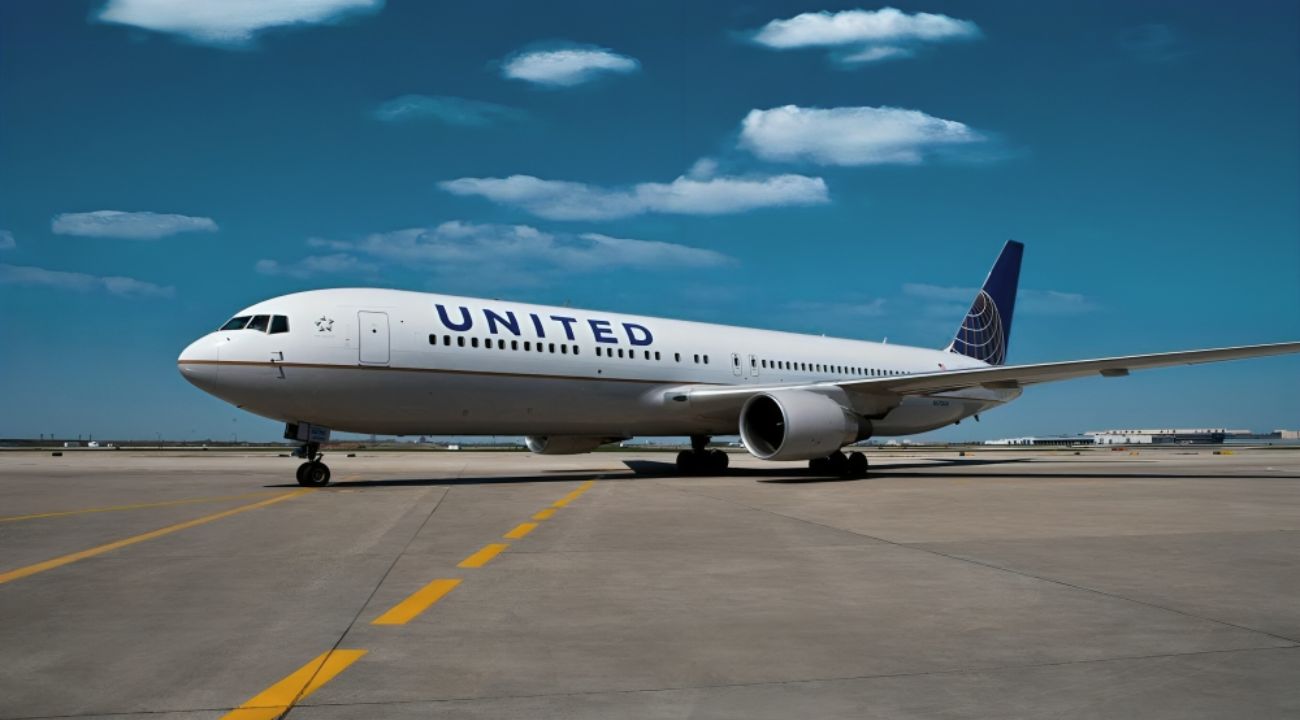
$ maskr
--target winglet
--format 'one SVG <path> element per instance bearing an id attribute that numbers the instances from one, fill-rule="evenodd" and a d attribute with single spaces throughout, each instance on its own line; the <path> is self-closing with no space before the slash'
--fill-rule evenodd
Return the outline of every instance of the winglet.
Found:
<path id="1" fill-rule="evenodd" d="M 994 365 L 1003 365 L 1006 360 L 1024 245 L 1010 239 L 1004 246 L 959 328 L 948 350 Z"/>

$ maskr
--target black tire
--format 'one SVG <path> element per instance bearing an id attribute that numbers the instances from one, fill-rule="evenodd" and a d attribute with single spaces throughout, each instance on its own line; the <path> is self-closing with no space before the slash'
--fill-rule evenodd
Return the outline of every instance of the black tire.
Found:
<path id="1" fill-rule="evenodd" d="M 711 471 L 718 474 L 722 474 L 727 470 L 729 463 L 729 455 L 724 451 L 716 449 L 709 451 L 708 456 L 709 466 Z"/>
<path id="2" fill-rule="evenodd" d="M 303 475 L 303 480 L 302 484 L 309 487 L 322 487 L 328 484 L 330 480 L 330 471 L 327 465 L 321 462 L 313 462 L 305 464 L 308 466 Z"/>
<path id="3" fill-rule="evenodd" d="M 864 453 L 860 452 L 853 452 L 848 455 L 847 468 L 849 476 L 855 478 L 863 478 L 867 477 L 868 471 L 868 460 Z"/>
<path id="4" fill-rule="evenodd" d="M 296 472 L 296 479 L 299 485 L 308 486 L 306 475 L 308 468 L 311 464 L 310 462 L 305 462 L 300 464 Z"/>
<path id="5" fill-rule="evenodd" d="M 816 458 L 809 460 L 808 468 L 811 473 L 815 475 L 825 475 L 830 474 L 829 462 L 828 458 Z"/>
<path id="6" fill-rule="evenodd" d="M 697 464 L 697 459 L 694 452 L 683 450 L 677 455 L 676 463 L 679 474 L 684 475 L 692 475 L 696 473 Z"/>
<path id="7" fill-rule="evenodd" d="M 842 452 L 836 451 L 827 458 L 828 468 L 829 474 L 840 477 L 848 477 L 848 470 L 849 466 L 848 459 Z"/>

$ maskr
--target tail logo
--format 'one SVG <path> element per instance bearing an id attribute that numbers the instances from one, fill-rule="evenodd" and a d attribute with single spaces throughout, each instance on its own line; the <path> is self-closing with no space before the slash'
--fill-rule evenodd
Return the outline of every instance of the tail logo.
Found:
<path id="1" fill-rule="evenodd" d="M 991 296 L 985 291 L 981 289 L 963 321 L 951 348 L 954 352 L 994 365 L 1003 365 L 1006 358 L 1005 335 L 1001 316 Z"/>

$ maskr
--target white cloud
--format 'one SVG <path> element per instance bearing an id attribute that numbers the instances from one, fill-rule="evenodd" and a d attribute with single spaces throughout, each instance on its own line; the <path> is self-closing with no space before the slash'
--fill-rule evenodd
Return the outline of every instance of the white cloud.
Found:
<path id="1" fill-rule="evenodd" d="M 891 7 L 878 10 L 851 10 L 832 13 L 827 11 L 804 13 L 788 19 L 773 20 L 752 35 L 753 41 L 766 47 L 780 50 L 815 47 L 828 48 L 839 51 L 835 58 L 844 63 L 855 64 L 913 55 L 911 48 L 921 44 L 979 37 L 980 31 L 974 22 L 926 12 L 910 14 Z"/>
<path id="2" fill-rule="evenodd" d="M 464 178 L 440 183 L 441 188 L 456 195 L 484 197 L 496 203 L 520 207 L 537 216 L 555 220 L 597 220 L 619 218 L 648 213 L 703 215 L 731 214 L 764 207 L 815 205 L 829 202 L 826 184 L 821 178 L 798 175 L 765 176 L 752 178 L 728 177 L 698 179 L 682 175 L 670 183 L 642 183 L 626 188 L 604 188 L 576 182 L 546 180 L 526 175 L 515 175 L 504 178 Z"/>
<path id="3" fill-rule="evenodd" d="M 375 110 L 374 117 L 385 122 L 407 122 L 430 120 L 458 126 L 486 126 L 497 122 L 518 120 L 525 116 L 524 111 L 515 108 L 477 100 L 447 96 L 404 95 L 385 102 Z"/>
<path id="4" fill-rule="evenodd" d="M 1050 290 L 1040 290 L 1029 288 L 1020 288 L 1017 293 L 1016 311 L 1028 315 L 1053 316 L 1082 314 L 1098 309 L 1094 300 L 1082 294 Z M 942 286 L 919 283 L 907 283 L 902 286 L 904 295 L 930 302 L 931 314 L 961 314 L 967 310 L 979 289 L 975 287 L 964 287 Z"/>
<path id="5" fill-rule="evenodd" d="M 594 233 L 575 234 L 546 232 L 527 225 L 483 224 L 453 221 L 430 227 L 420 227 L 372 234 L 354 241 L 310 239 L 308 246 L 335 251 L 313 263 L 310 258 L 288 262 L 263 259 L 254 268 L 261 274 L 305 277 L 321 273 L 376 274 L 383 268 L 416 268 L 421 274 L 435 275 L 440 287 L 457 286 L 472 278 L 472 287 L 541 285 L 572 274 L 623 269 L 646 271 L 661 269 L 677 270 L 723 266 L 734 262 L 733 258 L 712 250 L 664 242 L 612 237 Z"/>
<path id="6" fill-rule="evenodd" d="M 16 241 L 12 233 L 6 230 L 0 230 L 0 250 L 10 250 L 16 248 Z"/>
<path id="7" fill-rule="evenodd" d="M 119 276 L 99 276 L 82 273 L 51 270 L 37 267 L 0 264 L 0 284 L 25 286 L 44 287 L 81 292 L 102 291 L 121 296 L 158 297 L 170 297 L 174 295 L 174 288 L 161 286 L 132 278 Z"/>
<path id="8" fill-rule="evenodd" d="M 518 54 L 506 61 L 502 67 L 503 75 L 508 78 L 526 81 L 549 87 L 570 87 L 590 81 L 604 74 L 627 74 L 637 71 L 641 65 L 636 59 L 616 53 L 608 49 L 572 47 L 563 49 L 531 51 Z"/>
<path id="9" fill-rule="evenodd" d="M 109 210 L 61 214 L 52 219 L 52 233 L 66 235 L 146 240 L 153 240 L 179 233 L 196 231 L 213 232 L 219 230 L 217 225 L 211 218 L 148 212 L 128 212 Z"/>
<path id="10" fill-rule="evenodd" d="M 576 235 L 548 233 L 526 225 L 480 224 L 451 221 L 431 228 L 414 228 L 370 235 L 358 242 L 347 244 L 352 251 L 390 262 L 433 265 L 447 270 L 450 266 L 507 265 L 534 267 L 541 265 L 563 270 L 582 271 L 604 268 L 706 267 L 725 264 L 731 259 L 716 251 L 663 242 L 618 238 L 592 233 Z"/>
<path id="11" fill-rule="evenodd" d="M 743 119 L 739 145 L 766 160 L 811 162 L 816 164 L 849 166 L 891 163 L 914 164 L 921 162 L 929 151 L 978 142 L 985 139 L 965 124 L 931 116 L 919 111 L 887 107 L 806 108 L 789 105 L 767 110 L 753 110 Z"/>
<path id="12" fill-rule="evenodd" d="M 378 270 L 374 264 L 364 262 L 353 256 L 343 253 L 333 253 L 321 256 L 310 255 L 289 263 L 281 263 L 275 260 L 267 259 L 259 260 L 255 265 L 255 270 L 261 274 L 275 276 L 288 276 L 298 278 L 304 278 L 324 274 L 372 275 Z"/>
<path id="13" fill-rule="evenodd" d="M 382 0 L 109 0 L 96 16 L 102 22 L 133 26 L 153 31 L 181 35 L 197 42 L 218 45 L 243 45 L 251 41 L 256 33 L 271 27 L 324 23 L 330 22 L 353 13 L 376 12 L 384 5 Z"/>

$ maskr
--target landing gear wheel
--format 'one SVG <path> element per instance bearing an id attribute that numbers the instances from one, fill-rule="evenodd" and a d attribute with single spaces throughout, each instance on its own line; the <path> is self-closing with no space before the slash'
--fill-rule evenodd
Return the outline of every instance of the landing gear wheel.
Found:
<path id="1" fill-rule="evenodd" d="M 814 458 L 809 460 L 808 467 L 811 474 L 818 475 L 825 475 L 830 473 L 828 458 Z"/>
<path id="2" fill-rule="evenodd" d="M 826 458 L 828 474 L 840 477 L 848 477 L 848 459 L 843 452 L 837 451 Z"/>
<path id="3" fill-rule="evenodd" d="M 699 464 L 697 456 L 693 451 L 682 450 L 678 455 L 676 461 L 678 472 L 683 475 L 693 475 L 697 473 Z"/>
<path id="4" fill-rule="evenodd" d="M 330 471 L 327 465 L 318 461 L 303 463 L 299 468 L 297 474 L 298 484 L 309 487 L 322 487 L 328 484 L 330 480 Z"/>
<path id="5" fill-rule="evenodd" d="M 860 452 L 853 452 L 848 455 L 847 467 L 848 477 L 855 478 L 865 478 L 868 474 L 868 460 L 864 453 Z"/>
<path id="6" fill-rule="evenodd" d="M 729 457 L 727 453 L 721 450 L 715 449 L 708 452 L 707 457 L 710 471 L 720 475 L 725 472 L 729 464 Z"/>

